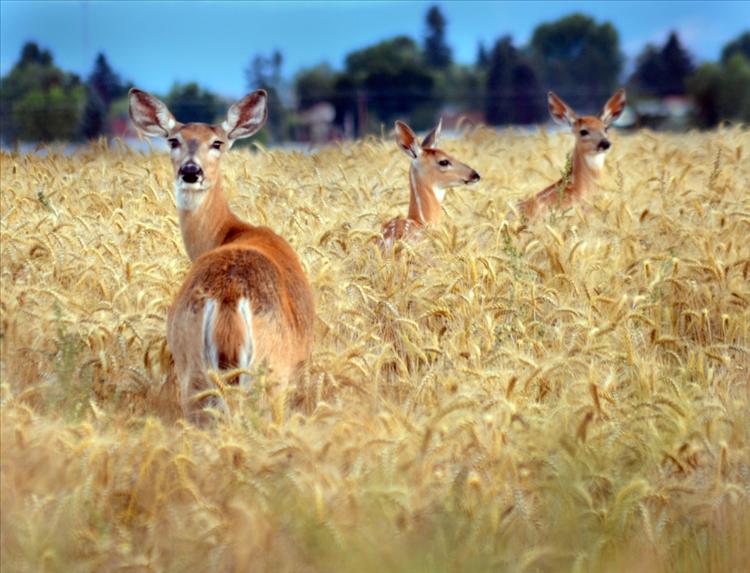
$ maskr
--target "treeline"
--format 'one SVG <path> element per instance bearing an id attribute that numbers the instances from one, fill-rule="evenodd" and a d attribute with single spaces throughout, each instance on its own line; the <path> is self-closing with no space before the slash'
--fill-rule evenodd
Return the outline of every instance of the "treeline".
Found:
<path id="1" fill-rule="evenodd" d="M 491 125 L 532 124 L 547 120 L 545 94 L 551 88 L 580 111 L 595 111 L 620 84 L 629 87 L 629 100 L 646 120 L 653 103 L 675 98 L 689 104 L 688 124 L 709 128 L 722 121 L 750 121 L 750 31 L 726 44 L 719 61 L 695 66 L 694 59 L 674 32 L 662 46 L 646 45 L 637 59 L 633 74 L 623 78 L 624 59 L 618 32 L 610 22 L 599 23 L 584 14 L 575 14 L 537 26 L 528 44 L 519 47 L 510 36 L 500 37 L 492 46 L 479 45 L 474 65 L 456 64 L 446 38 L 448 22 L 438 7 L 432 6 L 425 15 L 425 33 L 420 41 L 401 35 L 348 54 L 340 71 L 324 64 L 299 71 L 291 81 L 284 80 L 282 52 L 255 55 L 244 70 L 247 90 L 263 88 L 269 91 L 270 118 L 264 137 L 277 141 L 313 138 L 315 122 L 326 124 L 325 138 L 355 136 L 376 131 L 397 118 L 407 118 L 418 130 L 432 125 L 439 114 L 465 115 Z M 0 110 L 3 141 L 80 140 L 121 133 L 127 128 L 127 91 L 131 84 L 122 80 L 100 53 L 86 80 L 57 68 L 50 53 L 31 42 L 25 46 L 15 67 L 1 80 L 2 103 Z M 174 85 L 163 98 L 181 121 L 215 121 L 225 112 L 227 101 L 195 83 Z"/>

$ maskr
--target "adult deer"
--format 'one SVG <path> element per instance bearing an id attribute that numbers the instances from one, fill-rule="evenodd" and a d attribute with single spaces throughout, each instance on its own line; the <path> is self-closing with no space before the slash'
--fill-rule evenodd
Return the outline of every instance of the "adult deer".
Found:
<path id="1" fill-rule="evenodd" d="M 605 155 L 611 146 L 607 133 L 609 125 L 619 117 L 625 108 L 626 98 L 624 89 L 620 89 L 608 100 L 600 116 L 577 116 L 573 109 L 551 91 L 547 94 L 549 111 L 554 121 L 571 129 L 576 138 L 570 174 L 528 199 L 519 203 L 518 208 L 524 218 L 530 220 L 542 216 L 554 207 L 566 209 L 576 201 L 581 199 L 595 189 L 604 165 Z"/>
<path id="2" fill-rule="evenodd" d="M 177 122 L 164 103 L 148 93 L 134 88 L 129 91 L 129 114 L 137 129 L 149 136 L 165 138 L 170 146 L 177 206 L 182 237 L 192 265 L 169 311 L 167 329 L 168 345 L 174 358 L 182 409 L 186 417 L 198 423 L 206 420 L 205 405 L 225 409 L 221 398 L 200 396 L 212 387 L 206 372 L 265 365 L 282 384 L 288 383 L 297 367 L 310 356 L 314 314 L 314 306 L 311 291 L 297 255 L 288 243 L 269 228 L 252 226 L 238 218 L 230 209 L 221 188 L 220 163 L 222 156 L 236 140 L 254 135 L 267 120 L 267 93 L 262 90 L 255 91 L 230 107 L 226 119 L 219 125 Z M 241 375 L 239 381 L 243 388 L 251 383 L 249 375 Z"/>
<path id="3" fill-rule="evenodd" d="M 412 161 L 409 172 L 410 190 L 410 198 L 407 218 L 394 218 L 383 225 L 381 245 L 384 249 L 390 248 L 398 240 L 412 241 L 421 237 L 421 229 L 428 224 L 438 224 L 441 213 L 441 204 L 447 189 L 461 185 L 477 183 L 481 177 L 475 170 L 436 147 L 441 132 L 442 120 L 420 143 L 414 131 L 406 124 L 396 120 L 395 127 L 397 144 Z"/>

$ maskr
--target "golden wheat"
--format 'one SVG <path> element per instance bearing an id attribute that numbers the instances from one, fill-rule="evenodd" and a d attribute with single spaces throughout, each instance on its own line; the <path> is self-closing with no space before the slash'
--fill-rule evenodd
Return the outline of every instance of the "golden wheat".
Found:
<path id="1" fill-rule="evenodd" d="M 168 159 L 99 143 L 68 157 L 51 148 L 47 157 L 2 153 L 1 160 L 2 510 L 0 544 L 3 571 L 593 571 L 738 571 L 750 561 L 750 135 L 742 128 L 677 135 L 642 133 L 616 137 L 601 188 L 589 207 L 556 214 L 523 231 L 504 220 L 513 204 L 558 177 L 571 143 L 567 135 L 518 135 L 479 129 L 442 145 L 483 174 L 479 187 L 456 189 L 446 196 L 444 221 L 419 246 L 404 246 L 398 258 L 382 257 L 370 240 L 382 222 L 407 210 L 407 164 L 392 142 L 373 139 L 307 153 L 236 150 L 224 159 L 225 188 L 237 213 L 286 237 L 300 254 L 315 292 L 318 316 L 313 360 L 283 404 L 268 402 L 264 376 L 248 396 L 215 381 L 230 403 L 230 416 L 208 429 L 192 428 L 178 418 L 165 341 L 165 313 L 188 267 L 178 231 Z"/>

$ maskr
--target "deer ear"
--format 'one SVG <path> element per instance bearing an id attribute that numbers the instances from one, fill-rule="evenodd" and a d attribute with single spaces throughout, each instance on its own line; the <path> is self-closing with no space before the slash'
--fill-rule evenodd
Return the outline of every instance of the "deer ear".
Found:
<path id="1" fill-rule="evenodd" d="M 551 91 L 548 94 L 548 104 L 549 112 L 554 121 L 559 124 L 565 126 L 572 127 L 576 121 L 577 117 L 574 111 L 564 101 Z"/>
<path id="2" fill-rule="evenodd" d="M 601 121 L 608 126 L 620 116 L 624 110 L 626 103 L 626 94 L 624 88 L 620 88 L 606 103 L 600 117 Z"/>
<path id="3" fill-rule="evenodd" d="M 408 125 L 400 121 L 395 121 L 395 127 L 396 141 L 403 152 L 413 159 L 417 158 L 422 153 L 422 148 L 419 143 L 416 135 Z"/>
<path id="4" fill-rule="evenodd" d="M 228 111 L 226 120 L 222 124 L 223 129 L 225 130 L 229 139 L 232 140 L 249 137 L 255 133 L 264 125 L 268 118 L 267 93 L 265 90 L 257 90 L 231 106 Z"/>
<path id="5" fill-rule="evenodd" d="M 441 117 L 437 125 L 424 139 L 421 145 L 422 149 L 429 149 L 434 148 L 437 144 L 441 133 L 442 125 L 442 119 Z"/>
<path id="6" fill-rule="evenodd" d="M 131 88 L 128 95 L 129 103 L 129 114 L 133 123 L 140 132 L 150 136 L 155 136 L 168 137 L 169 133 L 177 126 L 177 122 L 164 103 L 157 98 L 144 91 L 135 88 Z"/>

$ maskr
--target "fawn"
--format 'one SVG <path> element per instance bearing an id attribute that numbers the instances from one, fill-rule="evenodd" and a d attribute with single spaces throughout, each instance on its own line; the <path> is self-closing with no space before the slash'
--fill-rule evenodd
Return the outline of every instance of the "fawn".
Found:
<path id="1" fill-rule="evenodd" d="M 296 253 L 288 243 L 269 228 L 252 226 L 238 218 L 230 209 L 221 187 L 220 159 L 236 140 L 251 136 L 263 126 L 268 116 L 266 91 L 255 91 L 230 107 L 225 120 L 219 125 L 177 122 L 163 102 L 146 92 L 134 88 L 129 91 L 129 114 L 137 129 L 149 136 L 165 138 L 170 146 L 179 221 L 184 245 L 192 265 L 168 313 L 167 339 L 175 364 L 183 413 L 191 421 L 201 423 L 207 420 L 206 405 L 223 410 L 227 407 L 221 398 L 205 395 L 212 388 L 206 372 L 266 365 L 285 386 L 297 368 L 311 353 L 314 307 L 311 290 Z M 250 376 L 244 374 L 238 378 L 244 389 L 251 383 Z"/>
<path id="2" fill-rule="evenodd" d="M 383 225 L 381 244 L 382 249 L 388 249 L 398 240 L 413 241 L 420 238 L 422 229 L 425 225 L 438 223 L 441 215 L 441 203 L 447 189 L 461 185 L 477 183 L 481 176 L 472 168 L 458 161 L 450 155 L 436 147 L 442 127 L 442 119 L 438 124 L 424 139 L 421 145 L 412 129 L 402 121 L 395 121 L 396 143 L 412 161 L 409 172 L 410 190 L 409 208 L 407 218 L 394 218 Z"/>
<path id="3" fill-rule="evenodd" d="M 572 170 L 568 176 L 554 183 L 532 197 L 519 203 L 518 208 L 524 218 L 530 220 L 542 216 L 553 207 L 567 208 L 596 188 L 596 184 L 604 165 L 605 155 L 611 144 L 606 133 L 610 124 L 622 114 L 626 104 L 625 89 L 620 89 L 609 99 L 599 117 L 593 116 L 578 116 L 565 102 L 552 92 L 548 92 L 548 105 L 550 114 L 556 123 L 570 127 L 576 139 L 571 166 Z"/>

